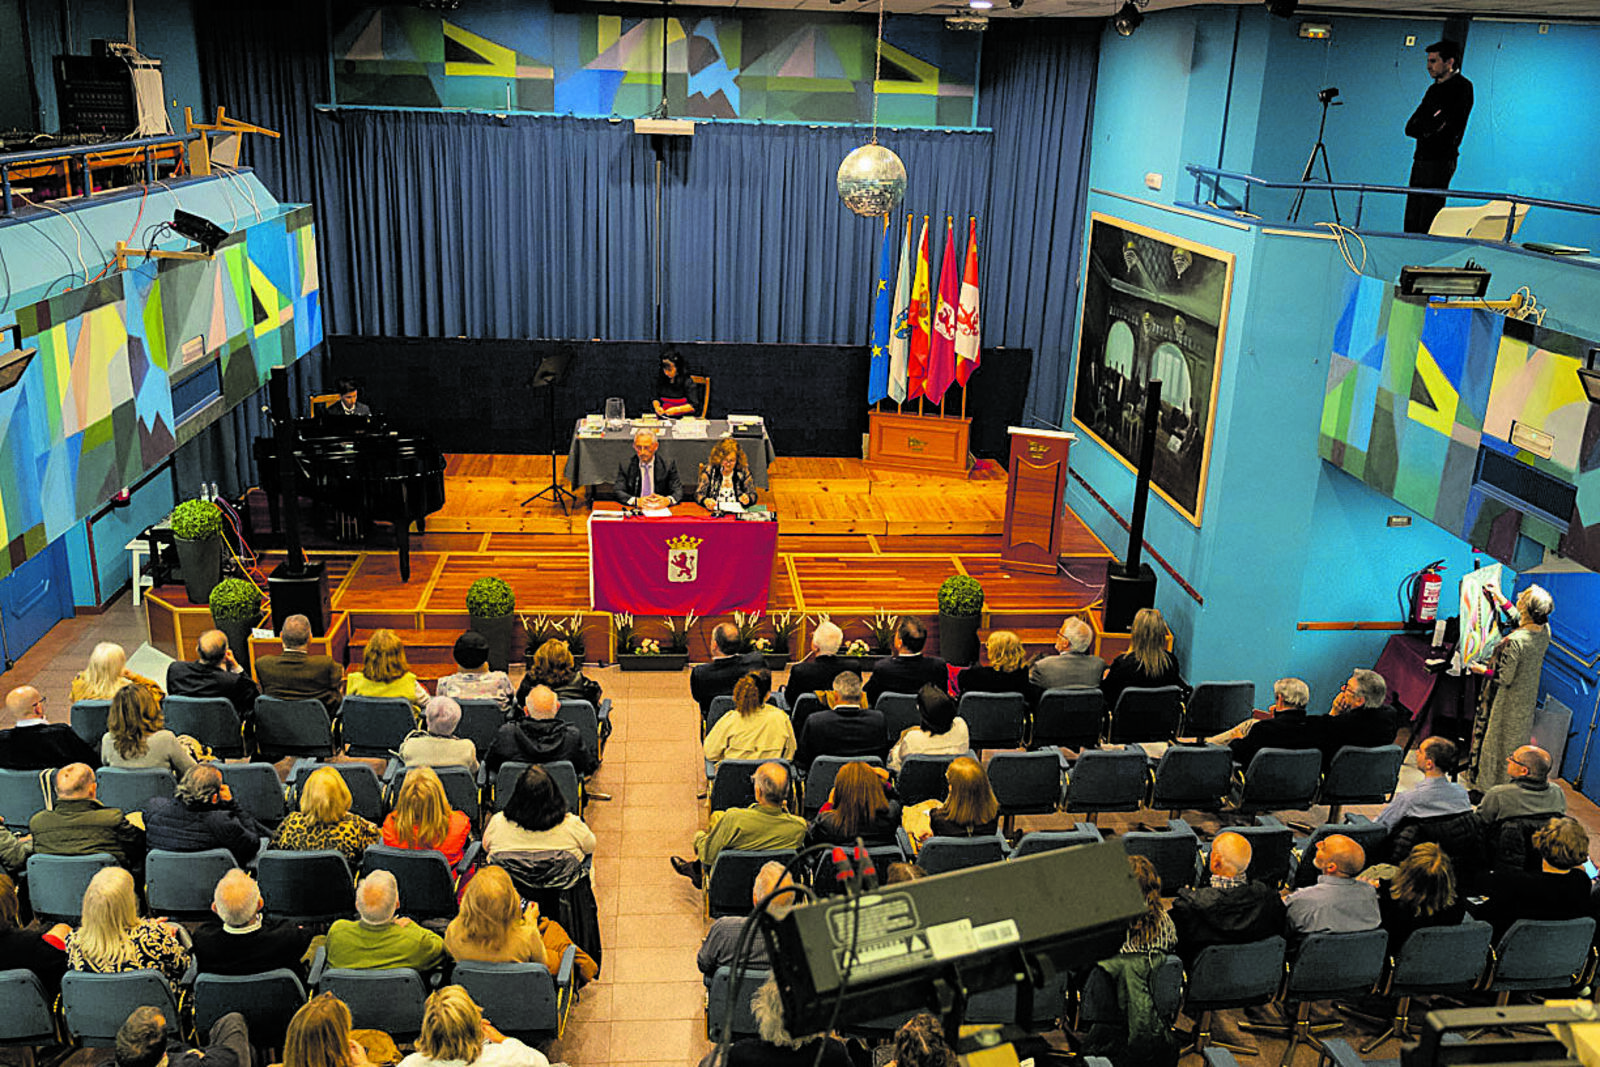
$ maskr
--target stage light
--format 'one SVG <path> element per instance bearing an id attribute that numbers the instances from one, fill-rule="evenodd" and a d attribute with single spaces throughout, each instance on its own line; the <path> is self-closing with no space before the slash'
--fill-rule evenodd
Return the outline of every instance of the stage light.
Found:
<path id="1" fill-rule="evenodd" d="M 1271 15 L 1286 19 L 1292 16 L 1297 8 L 1298 0 L 1265 0 L 1265 5 Z"/>
<path id="2" fill-rule="evenodd" d="M 205 254 L 214 254 L 219 243 L 228 236 L 227 232 L 213 222 L 197 215 L 180 210 L 174 210 L 171 228 L 182 236 L 197 243 Z"/>
<path id="3" fill-rule="evenodd" d="M 1438 267 L 1406 266 L 1400 271 L 1399 286 L 1401 295 L 1408 296 L 1482 298 L 1487 291 L 1491 276 L 1489 272 L 1473 264 L 1461 267 Z"/>
<path id="4" fill-rule="evenodd" d="M 980 11 L 986 11 L 992 9 L 994 5 L 993 0 L 968 0 L 968 5 L 969 9 Z"/>
<path id="5" fill-rule="evenodd" d="M 1144 17 L 1133 0 L 1127 0 L 1112 19 L 1112 26 L 1118 34 L 1124 37 L 1131 37 L 1142 23 Z"/>

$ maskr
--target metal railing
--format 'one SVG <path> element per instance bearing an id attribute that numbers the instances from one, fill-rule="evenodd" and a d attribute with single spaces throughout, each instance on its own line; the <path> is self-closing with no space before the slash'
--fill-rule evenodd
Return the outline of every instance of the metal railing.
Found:
<path id="1" fill-rule="evenodd" d="M 0 154 L 0 218 L 14 218 L 12 170 L 42 163 L 60 163 L 62 173 L 70 186 L 74 160 L 81 168 L 82 197 L 88 198 L 94 195 L 92 171 L 94 167 L 143 165 L 145 182 L 155 181 L 157 159 L 153 151 L 168 146 L 181 146 L 199 137 L 197 133 L 165 135 L 69 147 L 59 147 L 12 153 Z M 114 160 L 97 160 L 92 157 L 109 155 L 122 157 Z"/>

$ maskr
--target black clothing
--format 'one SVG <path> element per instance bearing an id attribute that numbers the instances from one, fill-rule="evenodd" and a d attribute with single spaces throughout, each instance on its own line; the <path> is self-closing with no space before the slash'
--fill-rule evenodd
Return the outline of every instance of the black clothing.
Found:
<path id="1" fill-rule="evenodd" d="M 219 666 L 197 662 L 173 662 L 167 670 L 166 688 L 169 694 L 190 697 L 221 697 L 229 700 L 241 717 L 251 714 L 259 690 L 254 680 L 246 673 L 235 673 Z"/>
<path id="2" fill-rule="evenodd" d="M 1428 233 L 1437 214 L 1445 207 L 1446 197 L 1441 195 L 1417 193 L 1411 193 L 1406 196 L 1403 229 L 1409 233 Z M 1453 157 L 1448 159 L 1414 159 L 1408 179 L 1408 186 L 1417 189 L 1443 189 L 1448 187 L 1459 161 Z"/>
<path id="3" fill-rule="evenodd" d="M 271 838 L 272 831 L 233 801 L 192 804 L 170 797 L 155 797 L 148 802 L 144 815 L 148 848 L 180 852 L 194 852 L 217 848 L 228 849 L 242 868 L 259 852 L 262 838 Z"/>
<path id="4" fill-rule="evenodd" d="M 720 464 L 702 466 L 694 493 L 695 500 L 710 511 L 717 511 L 723 484 L 723 472 Z M 756 502 L 757 496 L 748 470 L 735 467 L 731 480 L 731 486 L 737 503 L 742 507 L 752 507 Z"/>
<path id="5" fill-rule="evenodd" d="M 222 1016 L 214 1023 L 207 1037 L 207 1045 L 202 1049 L 192 1049 L 176 1036 L 169 1037 L 166 1067 L 253 1067 L 255 1055 L 250 1043 L 248 1027 L 242 1014 L 234 1012 Z"/>
<path id="6" fill-rule="evenodd" d="M 797 697 L 804 693 L 831 690 L 833 682 L 839 673 L 857 670 L 856 661 L 835 655 L 819 655 L 811 659 L 791 665 L 784 692 L 789 705 L 792 709 Z"/>
<path id="7" fill-rule="evenodd" d="M 897 801 L 889 801 L 887 806 L 870 826 L 861 828 L 854 834 L 846 834 L 840 827 L 837 813 L 831 810 L 819 814 L 808 827 L 802 848 L 819 844 L 854 845 L 858 836 L 869 846 L 895 844 L 901 820 L 901 807 Z"/>
<path id="8" fill-rule="evenodd" d="M 759 651 L 751 651 L 715 659 L 692 668 L 690 679 L 691 694 L 699 706 L 703 718 L 708 714 L 712 700 L 718 695 L 731 695 L 738 680 L 746 674 L 765 667 L 765 659 Z"/>
<path id="9" fill-rule="evenodd" d="M 84 763 L 94 768 L 100 765 L 99 753 L 86 742 L 66 724 L 45 723 L 36 725 L 17 726 L 0 732 L 0 769 L 38 770 L 60 767 L 73 763 Z"/>
<path id="10" fill-rule="evenodd" d="M 1566 920 L 1590 915 L 1590 882 L 1582 868 L 1562 874 L 1514 871 L 1496 871 L 1485 879 L 1483 893 L 1489 900 L 1472 908 L 1474 916 L 1492 924 L 1496 940 L 1518 919 Z"/>
<path id="11" fill-rule="evenodd" d="M 1000 693 L 1022 693 L 1028 708 L 1036 708 L 1042 690 L 1028 680 L 1028 670 L 1026 666 L 1015 671 L 1003 672 L 991 666 L 976 666 L 962 669 L 957 676 L 957 688 L 962 695 L 971 692 Z"/>
<path id="12" fill-rule="evenodd" d="M 1322 717 L 1324 721 L 1321 745 L 1324 756 L 1323 765 L 1325 771 L 1341 747 L 1379 747 L 1394 743 L 1398 728 L 1398 716 L 1393 706 L 1385 705 L 1377 708 L 1363 707 Z"/>
<path id="13" fill-rule="evenodd" d="M 516 761 L 541 764 L 566 760 L 571 762 L 579 775 L 590 775 L 599 767 L 598 755 L 585 746 L 581 732 L 576 724 L 558 719 L 540 719 L 526 718 L 507 723 L 499 728 L 488 752 L 485 761 L 490 771 L 495 771 L 503 762 Z"/>
<path id="14" fill-rule="evenodd" d="M 1417 844 L 1430 842 L 1437 843 L 1449 855 L 1455 875 L 1457 893 L 1461 896 L 1475 895 L 1470 890 L 1487 867 L 1481 819 L 1471 810 L 1439 816 L 1403 818 L 1393 827 L 1384 847 L 1387 852 L 1387 861 L 1396 865 L 1403 862 Z M 1368 863 L 1377 862 L 1376 857 L 1368 856 Z"/>
<path id="15" fill-rule="evenodd" d="M 1100 684 L 1108 712 L 1114 713 L 1117 700 L 1125 689 L 1132 687 L 1147 688 L 1156 688 L 1176 685 L 1186 695 L 1190 689 L 1181 676 L 1176 656 L 1167 651 L 1162 669 L 1154 674 L 1146 671 L 1131 653 L 1123 653 L 1110 662 L 1107 673 Z"/>
<path id="16" fill-rule="evenodd" d="M 613 499 L 624 504 L 634 503 L 641 494 L 642 478 L 639 457 L 635 456 L 619 468 L 613 486 Z M 676 465 L 658 454 L 652 461 L 654 468 L 654 490 L 656 494 L 670 498 L 673 503 L 681 503 L 685 495 Z"/>
<path id="17" fill-rule="evenodd" d="M 1454 900 L 1439 912 L 1426 916 L 1412 914 L 1391 896 L 1392 885 L 1390 879 L 1383 879 L 1378 886 L 1378 897 L 1381 927 L 1389 933 L 1388 950 L 1389 956 L 1398 956 L 1410 934 L 1420 928 L 1434 926 L 1451 926 L 1460 924 L 1466 913 L 1466 898 L 1458 892 Z"/>
<path id="18" fill-rule="evenodd" d="M 1405 135 L 1415 139 L 1414 160 L 1408 183 L 1412 188 L 1447 188 L 1456 168 L 1459 147 L 1475 100 L 1471 81 L 1458 73 L 1443 81 L 1437 81 L 1429 87 L 1416 110 L 1406 123 Z M 1405 232 L 1427 233 L 1437 213 L 1444 206 L 1445 198 L 1437 195 L 1413 194 L 1407 196 L 1404 223 Z"/>
<path id="19" fill-rule="evenodd" d="M 1321 748 L 1327 715 L 1310 716 L 1302 710 L 1278 712 L 1274 718 L 1255 722 L 1243 736 L 1227 743 L 1233 760 L 1240 768 L 1247 768 L 1257 752 L 1264 748 L 1294 749 Z"/>
<path id="20" fill-rule="evenodd" d="M 663 406 L 669 406 L 665 402 L 669 400 L 687 400 L 693 410 L 689 415 L 676 417 L 700 418 L 704 407 L 704 395 L 702 387 L 687 374 L 681 374 L 677 380 L 668 379 L 663 375 L 657 375 L 654 391 L 654 399 L 663 401 Z"/>
<path id="21" fill-rule="evenodd" d="M 939 657 L 923 654 L 896 655 L 880 659 L 873 664 L 871 675 L 864 687 L 869 703 L 874 703 L 883 692 L 916 694 L 924 684 L 931 684 L 941 691 L 948 691 L 949 682 L 947 662 Z"/>
<path id="22" fill-rule="evenodd" d="M 885 719 L 880 711 L 845 705 L 829 709 L 822 709 L 807 717 L 798 741 L 795 762 L 805 773 L 816 758 L 823 755 L 844 757 L 876 756 L 881 759 L 886 755 L 888 746 Z"/>
<path id="23" fill-rule="evenodd" d="M 205 920 L 192 934 L 192 947 L 198 973 L 226 975 L 248 975 L 285 967 L 303 975 L 306 971 L 301 961 L 311 940 L 310 932 L 283 920 L 264 918 L 259 929 L 246 933 L 228 933 L 220 919 Z"/>
<path id="24" fill-rule="evenodd" d="M 41 933 L 35 930 L 9 928 L 0 930 L 0 959 L 5 961 L 3 966 L 8 969 L 22 969 L 30 971 L 38 977 L 48 994 L 58 991 L 61 977 L 67 969 L 66 952 L 43 940 Z"/>
<path id="25" fill-rule="evenodd" d="M 943 807 L 936 807 L 930 811 L 930 825 L 933 836 L 969 837 L 992 836 L 998 831 L 998 818 L 977 825 L 966 825 L 950 821 L 945 815 Z"/>
<path id="26" fill-rule="evenodd" d="M 1201 950 L 1210 945 L 1247 943 L 1283 934 L 1286 926 L 1286 908 L 1275 888 L 1260 882 L 1250 881 L 1242 885 L 1228 888 L 1205 887 L 1185 888 L 1179 891 L 1169 913 L 1178 934 L 1177 952 L 1187 966 L 1191 966 Z"/>
<path id="27" fill-rule="evenodd" d="M 818 1040 L 826 1041 L 826 1049 L 820 1061 L 820 1067 L 853 1067 L 846 1046 L 834 1038 L 820 1038 L 809 1041 L 798 1049 L 785 1048 L 770 1044 L 756 1037 L 738 1039 L 730 1045 L 727 1056 L 722 1062 L 727 1067 L 812 1067 L 816 1057 Z M 716 1055 L 714 1049 L 702 1062 L 702 1067 Z"/>
<path id="28" fill-rule="evenodd" d="M 598 712 L 602 698 L 602 688 L 600 684 L 578 672 L 564 686 L 552 687 L 559 699 L 566 700 L 587 700 Z M 527 695 L 536 684 L 540 684 L 535 679 L 531 670 L 525 672 L 516 690 L 514 707 L 520 708 L 524 707 Z"/>

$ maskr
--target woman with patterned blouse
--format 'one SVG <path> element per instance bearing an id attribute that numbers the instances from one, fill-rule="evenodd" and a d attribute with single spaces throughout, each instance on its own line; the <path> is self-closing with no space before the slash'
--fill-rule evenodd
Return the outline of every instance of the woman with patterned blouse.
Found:
<path id="1" fill-rule="evenodd" d="M 467 630 L 457 639 L 453 648 L 452 656 L 460 671 L 440 678 L 437 684 L 437 695 L 457 699 L 491 699 L 497 701 L 503 713 L 512 711 L 513 688 L 505 671 L 491 670 L 488 664 L 490 647 L 487 638 L 475 631 Z"/>
<path id="2" fill-rule="evenodd" d="M 93 878 L 84 893 L 81 926 L 68 935 L 66 942 L 67 964 L 71 970 L 99 973 L 113 973 L 145 969 L 157 970 L 176 983 L 189 964 L 189 953 L 170 924 L 153 919 L 139 917 L 132 876 L 125 868 L 102 868 Z"/>
<path id="3" fill-rule="evenodd" d="M 365 848 L 380 841 L 381 833 L 375 824 L 349 811 L 353 796 L 341 775 L 331 767 L 322 767 L 312 772 L 301 788 L 299 810 L 291 813 L 284 819 L 270 847 L 274 849 L 303 851 L 332 849 L 341 852 L 353 866 L 359 863 Z"/>

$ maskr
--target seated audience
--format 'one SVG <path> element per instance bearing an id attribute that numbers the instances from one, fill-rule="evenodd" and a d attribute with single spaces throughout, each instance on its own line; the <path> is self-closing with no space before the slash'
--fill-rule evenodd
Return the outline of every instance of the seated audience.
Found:
<path id="1" fill-rule="evenodd" d="M 1152 861 L 1141 855 L 1129 855 L 1125 859 L 1145 899 L 1146 911 L 1129 922 L 1120 953 L 1169 953 L 1177 946 L 1178 936 L 1173 921 L 1162 904 L 1160 877 Z"/>
<path id="2" fill-rule="evenodd" d="M 1454 742 L 1445 737 L 1433 736 L 1423 741 L 1417 750 L 1416 765 L 1423 773 L 1423 780 L 1410 789 L 1396 793 L 1392 800 L 1374 817 L 1374 821 L 1393 828 L 1404 818 L 1421 818 L 1459 813 L 1472 809 L 1466 789 L 1449 778 L 1457 769 L 1459 750 Z"/>
<path id="3" fill-rule="evenodd" d="M 1100 683 L 1107 709 L 1113 711 L 1122 692 L 1129 687 L 1150 688 L 1177 686 L 1185 695 L 1190 690 L 1180 674 L 1177 656 L 1166 648 L 1171 635 L 1160 611 L 1154 608 L 1142 608 L 1135 615 L 1131 627 L 1129 649 L 1111 661 Z"/>
<path id="4" fill-rule="evenodd" d="M 415 1050 L 400 1061 L 401 1067 L 461 1067 L 472 1064 L 482 1067 L 548 1067 L 549 1061 L 540 1051 L 501 1033 L 484 1017 L 480 1008 L 462 986 L 450 985 L 433 992 L 426 1003 Z"/>
<path id="5" fill-rule="evenodd" d="M 974 692 L 997 693 L 1017 693 L 1022 695 L 1030 709 L 1036 707 L 1042 690 L 1030 680 L 1030 661 L 1024 646 L 1014 631 L 996 630 L 989 635 L 986 646 L 989 662 L 987 666 L 974 666 L 963 669 L 957 674 L 957 689 L 962 695 Z"/>
<path id="6" fill-rule="evenodd" d="M 886 723 L 883 713 L 867 706 L 860 677 L 853 672 L 843 672 L 835 678 L 832 690 L 833 704 L 807 716 L 800 732 L 795 755 L 796 763 L 807 773 L 816 758 L 823 755 L 845 757 L 874 756 L 882 758 L 887 748 Z"/>
<path id="7" fill-rule="evenodd" d="M 852 762 L 841 768 L 835 779 L 825 810 L 821 811 L 808 828 L 802 847 L 825 844 L 854 846 L 859 836 L 868 846 L 894 843 L 901 819 L 900 804 L 888 798 L 885 791 L 886 783 L 881 771 L 864 762 Z"/>
<path id="8" fill-rule="evenodd" d="M 1093 631 L 1080 617 L 1070 616 L 1063 621 L 1055 637 L 1056 655 L 1041 658 L 1034 663 L 1029 672 L 1029 681 L 1040 690 L 1067 687 L 1099 687 L 1107 666 L 1104 660 L 1090 652 L 1093 641 Z"/>
<path id="9" fill-rule="evenodd" d="M 189 965 L 189 954 L 173 925 L 157 919 L 139 918 L 133 876 L 123 867 L 108 867 L 95 873 L 84 893 L 81 925 L 66 938 L 67 965 L 72 970 L 99 973 L 112 973 L 145 969 L 159 970 L 170 982 L 177 982 Z"/>
<path id="10" fill-rule="evenodd" d="M 674 856 L 670 857 L 673 870 L 689 879 L 698 888 L 702 887 L 704 874 L 713 867 L 718 853 L 725 848 L 749 850 L 778 850 L 799 848 L 807 831 L 806 820 L 787 811 L 791 793 L 788 768 L 782 763 L 768 762 L 760 765 L 753 774 L 755 803 L 744 808 L 719 811 L 712 814 L 707 829 L 696 833 L 694 840 L 695 859 L 689 860 Z"/>
<path id="11" fill-rule="evenodd" d="M 212 762 L 195 765 L 184 775 L 171 798 L 155 797 L 148 802 L 144 815 L 148 848 L 179 852 L 195 852 L 218 848 L 228 849 L 240 865 L 248 864 L 260 850 L 262 839 L 271 837 L 271 831 L 236 803 L 218 768 Z"/>
<path id="12" fill-rule="evenodd" d="M 580 862 L 594 852 L 596 836 L 579 816 L 572 812 L 558 785 L 543 767 L 535 764 L 523 772 L 502 810 L 491 816 L 483 835 L 484 849 L 493 861 L 505 853 L 565 852 Z"/>
<path id="13" fill-rule="evenodd" d="M 172 732 L 164 728 L 164 718 L 159 700 L 142 686 L 125 686 L 111 699 L 106 732 L 101 741 L 101 763 L 107 767 L 167 769 L 180 776 L 195 768 L 196 760 Z"/>
<path id="14" fill-rule="evenodd" d="M 311 997 L 292 1017 L 284 1041 L 282 1067 L 370 1067 L 363 1045 L 352 1038 L 352 1020 L 349 1008 L 329 991 Z"/>
<path id="15" fill-rule="evenodd" d="M 1496 870 L 1485 879 L 1482 891 L 1487 901 L 1471 909 L 1475 916 L 1491 923 L 1498 939 L 1517 919 L 1564 920 L 1590 915 L 1590 879 L 1582 867 L 1588 858 L 1589 842 L 1588 834 L 1577 820 L 1570 817 L 1551 818 L 1544 828 L 1533 835 L 1533 845 L 1541 862 L 1538 871 Z"/>
<path id="16" fill-rule="evenodd" d="M 126 669 L 127 656 L 122 646 L 111 642 L 103 642 L 96 645 L 84 670 L 74 677 L 70 689 L 69 700 L 73 703 L 83 700 L 109 700 L 121 689 L 131 684 L 147 688 L 158 701 L 165 695 L 159 683 Z"/>
<path id="17" fill-rule="evenodd" d="M 843 671 L 855 669 L 855 660 L 838 656 L 839 650 L 843 643 L 843 630 L 837 625 L 829 620 L 815 626 L 811 638 L 811 653 L 808 658 L 791 665 L 784 691 L 787 704 L 792 708 L 800 694 L 831 690 L 833 679 Z"/>
<path id="18" fill-rule="evenodd" d="M 398 698 L 408 700 L 419 713 L 430 696 L 408 665 L 402 640 L 390 629 L 377 629 L 368 639 L 362 654 L 361 668 L 348 673 L 345 679 L 345 695 L 381 698 Z"/>
<path id="19" fill-rule="evenodd" d="M 193 697 L 219 697 L 229 700 L 241 718 L 251 713 L 259 690 L 255 682 L 239 663 L 230 647 L 226 633 L 213 629 L 202 634 L 197 643 L 197 659 L 192 662 L 176 661 L 169 665 L 166 678 L 168 692 L 173 695 Z"/>
<path id="20" fill-rule="evenodd" d="M 1221 733 L 1205 738 L 1208 744 L 1230 744 L 1250 732 L 1260 721 L 1279 720 L 1285 723 L 1304 724 L 1310 697 L 1309 688 L 1303 680 L 1291 677 L 1277 679 L 1273 687 L 1274 701 L 1266 710 L 1254 709 L 1250 717 Z M 1248 755 L 1254 755 L 1259 746 L 1248 750 Z"/>
<path id="21" fill-rule="evenodd" d="M 319 699 L 331 715 L 338 711 L 344 684 L 344 670 L 331 656 L 310 654 L 308 647 L 313 632 L 308 616 L 297 614 L 285 618 L 279 637 L 282 643 L 282 653 L 278 655 L 257 656 L 254 669 L 264 695 L 288 701 L 307 699 Z"/>
<path id="22" fill-rule="evenodd" d="M 17 884 L 9 875 L 0 873 L 0 960 L 4 960 L 4 967 L 27 970 L 37 976 L 48 994 L 58 990 L 61 976 L 67 969 L 65 950 L 66 939 L 71 932 L 70 925 L 59 923 L 44 931 L 20 926 L 20 911 Z"/>
<path id="23" fill-rule="evenodd" d="M 474 741 L 454 736 L 462 715 L 462 710 L 457 700 L 449 696 L 436 696 L 429 699 L 424 710 L 425 729 L 412 732 L 402 742 L 397 754 L 406 768 L 423 767 L 464 766 L 476 774 L 479 766 Z"/>
<path id="24" fill-rule="evenodd" d="M 1398 714 L 1388 702 L 1388 687 L 1382 676 L 1371 670 L 1355 669 L 1336 697 L 1325 722 L 1322 743 L 1325 768 L 1341 747 L 1377 747 L 1394 743 L 1398 729 Z"/>
<path id="25" fill-rule="evenodd" d="M 113 856 L 120 867 L 142 866 L 145 848 L 145 834 L 127 819 L 120 809 L 105 806 L 97 801 L 97 784 L 93 769 L 79 762 L 62 768 L 54 775 L 56 803 L 49 809 L 37 812 L 31 817 L 29 826 L 34 854 L 76 856 L 104 852 Z"/>
<path id="26" fill-rule="evenodd" d="M 527 717 L 515 719 L 499 728 L 486 756 L 487 767 L 494 773 L 503 762 L 516 761 L 540 764 L 565 760 L 571 762 L 580 776 L 589 776 L 599 767 L 599 757 L 576 723 L 558 718 L 560 703 L 557 694 L 547 686 L 537 685 L 529 690 L 524 705 Z"/>
<path id="27" fill-rule="evenodd" d="M 731 695 L 738 680 L 748 672 L 765 666 L 764 656 L 758 651 L 741 652 L 738 628 L 730 623 L 721 623 L 712 632 L 711 650 L 712 660 L 693 667 L 690 677 L 691 695 L 699 706 L 702 720 L 708 715 L 711 703 L 718 695 Z"/>
<path id="28" fill-rule="evenodd" d="M 479 870 L 467 884 L 461 898 L 459 914 L 451 920 L 444 934 L 445 951 L 456 961 L 500 962 L 540 962 L 553 974 L 558 971 L 566 947 L 574 943 L 561 925 L 541 915 L 537 903 L 530 902 L 524 905 L 509 874 L 501 867 L 490 865 Z M 574 969 L 579 986 L 593 980 L 599 972 L 595 961 L 580 947 L 575 946 Z"/>
<path id="29" fill-rule="evenodd" d="M 553 638 L 546 641 L 535 650 L 529 650 L 525 672 L 519 684 L 516 695 L 517 705 L 523 703 L 529 690 L 536 684 L 550 687 L 561 700 L 585 700 L 598 710 L 602 701 L 602 686 L 583 674 L 567 643 L 563 640 Z"/>
<path id="30" fill-rule="evenodd" d="M 958 703 L 941 687 L 926 684 L 917 694 L 917 704 L 921 719 L 919 726 L 907 728 L 895 742 L 889 753 L 887 763 L 890 770 L 899 773 L 907 756 L 917 754 L 956 755 L 970 750 L 970 738 L 967 723 L 957 713 Z"/>
<path id="31" fill-rule="evenodd" d="M 764 703 L 760 686 L 753 672 L 737 681 L 733 691 L 734 708 L 723 715 L 712 725 L 703 742 L 703 755 L 706 760 L 717 763 L 725 759 L 788 759 L 796 753 L 796 741 L 789 715 L 780 708 Z"/>
<path id="32" fill-rule="evenodd" d="M 893 641 L 894 655 L 877 660 L 871 670 L 871 676 L 865 687 L 868 703 L 874 704 L 883 692 L 915 694 L 926 684 L 948 691 L 949 682 L 947 661 L 935 656 L 924 655 L 927 633 L 925 625 L 916 616 L 905 616 L 897 625 Z"/>
<path id="33" fill-rule="evenodd" d="M 1221 832 L 1214 838 L 1208 859 L 1209 885 L 1179 889 L 1170 913 L 1178 935 L 1178 954 L 1191 966 L 1201 950 L 1210 945 L 1248 943 L 1283 933 L 1286 915 L 1284 904 L 1275 889 L 1263 882 L 1251 881 L 1247 874 L 1253 851 L 1249 840 L 1239 833 Z"/>
<path id="34" fill-rule="evenodd" d="M 1381 926 L 1389 933 L 1388 954 L 1397 957 L 1412 932 L 1422 927 L 1457 925 L 1465 916 L 1465 899 L 1457 893 L 1453 866 L 1447 853 L 1437 843 L 1418 844 L 1401 863 L 1393 876 L 1377 883 Z"/>
<path id="35" fill-rule="evenodd" d="M 114 1067 L 223 1067 L 252 1067 L 254 1056 L 247 1023 L 243 1013 L 231 1012 L 218 1017 L 209 1029 L 204 1048 L 191 1048 L 171 1030 L 164 1009 L 145 1004 L 130 1013 L 115 1036 Z"/>
<path id="36" fill-rule="evenodd" d="M 406 967 L 421 971 L 431 969 L 439 963 L 443 955 L 443 938 L 408 918 L 397 916 L 399 901 L 397 882 L 392 872 L 380 869 L 367 874 L 356 886 L 356 903 L 359 920 L 337 919 L 329 928 L 326 944 L 326 958 L 328 967 L 352 969 L 384 969 Z"/>
<path id="37" fill-rule="evenodd" d="M 930 827 L 932 836 L 976 837 L 992 835 L 998 831 L 999 804 L 990 785 L 985 768 L 972 757 L 961 757 L 951 762 L 946 772 L 948 788 L 946 801 L 929 812 Z"/>
<path id="38" fill-rule="evenodd" d="M 1508 819 L 1542 815 L 1560 816 L 1566 813 L 1565 797 L 1560 787 L 1550 782 L 1551 760 L 1547 751 L 1533 745 L 1527 745 L 1515 750 L 1508 759 L 1506 769 L 1511 781 L 1490 788 L 1475 808 L 1486 829 Z"/>
<path id="39" fill-rule="evenodd" d="M 461 862 L 471 834 L 471 823 L 466 813 L 453 809 L 438 775 L 428 766 L 408 770 L 392 808 L 382 827 L 382 844 L 395 848 L 433 850 L 441 853 L 453 869 Z"/>
<path id="40" fill-rule="evenodd" d="M 236 868 L 223 876 L 215 886 L 211 909 L 216 917 L 202 922 L 192 933 L 192 950 L 199 973 L 246 976 L 284 967 L 304 974 L 311 933 L 292 923 L 265 916 L 265 904 L 255 880 L 247 872 Z"/>
<path id="41" fill-rule="evenodd" d="M 358 865 L 366 847 L 380 842 L 380 829 L 368 820 L 350 811 L 352 795 L 342 776 L 334 768 L 325 766 L 313 770 L 301 786 L 298 810 L 290 813 L 281 824 L 270 847 L 274 849 L 303 851 L 332 849 L 341 852 L 353 868 Z"/>
<path id="42" fill-rule="evenodd" d="M 781 996 L 775 980 L 770 977 L 757 989 L 750 1002 L 760 1036 L 740 1038 L 729 1045 L 726 1057 L 718 1061 L 716 1048 L 700 1061 L 700 1067 L 798 1067 L 851 1067 L 852 1061 L 844 1044 L 835 1037 L 819 1034 L 797 1038 L 790 1035 L 785 1025 Z M 930 1067 L 947 1067 L 943 1065 L 930 1062 Z"/>
<path id="43" fill-rule="evenodd" d="M 747 458 L 736 440 L 725 436 L 712 447 L 705 463 L 701 464 L 694 499 L 709 512 L 744 510 L 753 507 L 757 500 L 757 492 L 750 475 Z"/>
<path id="44" fill-rule="evenodd" d="M 452 655 L 459 670 L 455 673 L 440 678 L 436 687 L 437 695 L 458 700 L 469 699 L 495 700 L 503 712 L 508 713 L 513 709 L 513 688 L 505 671 L 491 670 L 488 664 L 489 644 L 485 636 L 473 630 L 467 630 L 456 640 Z"/>
<path id="45" fill-rule="evenodd" d="M 959 1061 L 955 1052 L 946 1040 L 942 1024 L 932 1013 L 923 1012 L 910 1018 L 896 1030 L 893 1041 L 894 1058 L 887 1067 L 954 1067 Z"/>
<path id="46" fill-rule="evenodd" d="M 50 723 L 45 716 L 46 696 L 34 686 L 25 685 L 12 689 L 5 698 L 6 718 L 14 723 L 12 728 L 0 731 L 0 768 L 19 770 L 40 770 L 76 763 L 95 764 L 99 755 L 67 723 Z"/>
<path id="47" fill-rule="evenodd" d="M 0 871 L 12 872 L 20 875 L 25 871 L 26 861 L 32 850 L 31 842 L 24 831 L 24 836 L 20 838 L 4 827 L 0 825 Z"/>
<path id="48" fill-rule="evenodd" d="M 714 920 L 707 931 L 697 954 L 697 964 L 708 990 L 718 967 L 734 967 L 738 944 L 748 924 L 754 920 L 754 910 L 747 916 L 723 916 Z M 776 861 L 768 861 L 758 872 L 752 886 L 752 909 L 756 908 L 780 887 L 793 887 L 795 883 L 782 864 Z M 765 939 L 758 930 L 753 930 L 747 942 L 747 948 L 743 958 L 746 967 L 766 968 L 768 964 Z M 774 899 L 768 909 L 773 916 L 781 916 L 801 898 L 792 893 Z"/>
<path id="49" fill-rule="evenodd" d="M 1381 920 L 1376 891 L 1373 886 L 1355 878 L 1365 867 L 1365 852 L 1357 842 L 1345 835 L 1335 834 L 1321 839 L 1316 846 L 1312 861 L 1318 873 L 1317 883 L 1295 891 L 1286 898 L 1288 929 L 1293 944 L 1308 934 L 1367 931 L 1378 928 Z"/>

